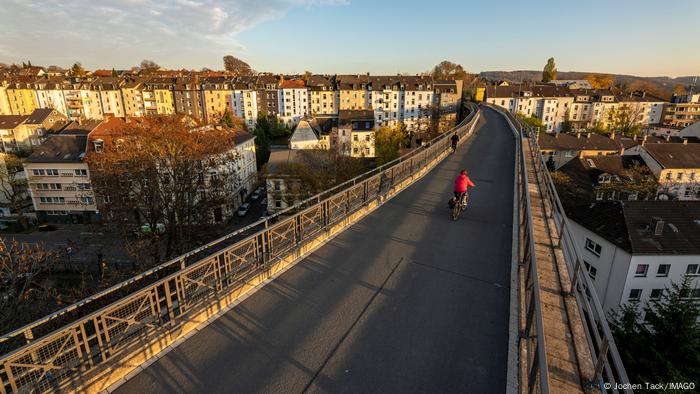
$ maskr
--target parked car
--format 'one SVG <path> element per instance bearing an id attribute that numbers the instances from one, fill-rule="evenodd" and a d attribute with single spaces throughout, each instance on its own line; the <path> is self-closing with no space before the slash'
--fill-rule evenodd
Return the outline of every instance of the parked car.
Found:
<path id="1" fill-rule="evenodd" d="M 248 212 L 250 208 L 250 204 L 248 203 L 244 203 L 238 208 L 237 212 L 237 216 L 241 217 L 245 216 Z"/>
<path id="2" fill-rule="evenodd" d="M 260 187 L 259 187 L 250 195 L 251 200 L 256 201 L 260 198 L 263 192 L 262 188 Z"/>
<path id="3" fill-rule="evenodd" d="M 38 226 L 37 225 L 37 230 L 43 232 L 54 231 L 57 229 L 55 225 L 49 224 L 42 224 Z"/>

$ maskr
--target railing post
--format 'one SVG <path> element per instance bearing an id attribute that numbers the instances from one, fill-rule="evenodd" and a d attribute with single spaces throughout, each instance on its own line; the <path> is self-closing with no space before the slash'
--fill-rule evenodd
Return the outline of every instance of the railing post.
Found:
<path id="1" fill-rule="evenodd" d="M 570 290 L 568 294 L 570 295 L 574 295 L 575 293 L 576 287 L 577 285 L 579 272 L 581 268 L 581 260 L 580 260 L 577 255 L 576 259 L 576 263 L 574 268 L 573 277 L 572 277 Z"/>
<path id="2" fill-rule="evenodd" d="M 600 380 L 602 375 L 602 371 L 605 364 L 605 362 L 609 348 L 609 344 L 608 339 L 604 337 L 601 349 L 597 358 L 595 367 L 594 372 L 594 382 Z"/>

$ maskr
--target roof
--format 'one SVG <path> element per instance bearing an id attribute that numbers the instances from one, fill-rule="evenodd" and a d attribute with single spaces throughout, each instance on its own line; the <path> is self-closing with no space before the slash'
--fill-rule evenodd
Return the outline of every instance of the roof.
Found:
<path id="1" fill-rule="evenodd" d="M 573 220 L 611 242 L 633 254 L 652 255 L 700 255 L 700 201 L 617 201 L 598 203 L 567 209 L 567 215 Z M 656 220 L 663 221 L 661 234 L 655 235 L 653 226 Z"/>
<path id="2" fill-rule="evenodd" d="M 291 80 L 284 79 L 279 82 L 279 88 L 284 89 L 299 89 L 307 87 L 303 79 L 297 79 Z"/>
<path id="3" fill-rule="evenodd" d="M 93 130 L 104 121 L 100 120 L 89 120 L 84 122 L 73 121 L 69 123 L 66 127 L 61 130 L 60 134 L 63 135 L 85 135 L 85 136 Z"/>
<path id="4" fill-rule="evenodd" d="M 268 174 L 275 174 L 281 164 L 292 162 L 296 160 L 300 150 L 283 149 L 281 150 L 273 150 L 271 151 L 267 165 L 267 170 Z"/>
<path id="5" fill-rule="evenodd" d="M 36 163 L 76 162 L 82 162 L 85 154 L 87 143 L 87 135 L 69 135 L 59 134 L 48 137 L 42 144 L 34 148 L 33 152 L 26 160 L 27 162 Z"/>
<path id="6" fill-rule="evenodd" d="M 621 145 L 617 141 L 606 136 L 594 133 L 579 133 L 575 134 L 561 133 L 540 133 L 538 140 L 539 145 L 542 150 L 552 150 L 556 151 L 565 150 L 573 150 L 577 151 L 584 150 L 593 150 L 616 151 L 621 149 Z"/>
<path id="7" fill-rule="evenodd" d="M 55 110 L 51 108 L 38 108 L 33 111 L 29 116 L 25 122 L 27 124 L 42 124 Z"/>
<path id="8" fill-rule="evenodd" d="M 25 121 L 29 116 L 27 115 L 0 115 L 0 129 L 14 129 Z"/>
<path id="9" fill-rule="evenodd" d="M 665 143 L 667 144 L 645 144 L 644 148 L 662 167 L 667 169 L 672 168 L 700 168 L 700 144 Z"/>
<path id="10" fill-rule="evenodd" d="M 235 136 L 234 139 L 236 145 L 239 145 L 248 141 L 255 138 L 254 135 L 245 131 L 239 130 L 241 131 L 237 131 Z"/>

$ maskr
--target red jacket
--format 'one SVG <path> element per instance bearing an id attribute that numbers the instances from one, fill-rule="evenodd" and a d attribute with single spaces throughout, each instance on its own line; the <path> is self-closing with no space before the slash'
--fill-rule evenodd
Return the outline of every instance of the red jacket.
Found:
<path id="1" fill-rule="evenodd" d="M 471 186 L 471 188 L 475 186 L 468 176 L 460 174 L 455 178 L 454 185 L 454 192 L 463 193 L 467 192 L 467 187 Z"/>

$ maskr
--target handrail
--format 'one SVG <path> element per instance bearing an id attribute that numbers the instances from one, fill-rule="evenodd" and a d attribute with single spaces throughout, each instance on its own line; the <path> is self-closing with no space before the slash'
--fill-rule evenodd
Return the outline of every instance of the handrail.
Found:
<path id="1" fill-rule="evenodd" d="M 69 322 L 55 329 L 48 323 L 65 313 L 65 309 L 6 335 L 15 348 L 0 357 L 0 394 L 29 390 L 41 392 L 78 384 L 84 379 L 104 372 L 113 360 L 123 357 L 138 349 L 162 342 L 163 338 L 177 337 L 179 331 L 196 314 L 209 312 L 215 304 L 220 308 L 222 298 L 231 299 L 251 280 L 267 274 L 273 266 L 285 265 L 307 252 L 318 242 L 345 228 L 353 221 L 360 209 L 376 206 L 408 185 L 449 154 L 449 133 L 443 133 L 426 144 L 380 168 L 366 173 L 345 183 L 345 189 L 335 188 L 308 199 L 284 212 L 297 212 L 277 222 L 260 221 L 265 227 L 249 235 L 241 231 L 235 232 L 243 238 L 187 265 L 187 257 L 197 257 L 197 251 L 186 254 L 167 264 L 178 269 L 163 276 L 155 276 L 152 281 L 107 304 L 79 316 L 73 316 Z M 479 116 L 477 110 L 452 130 L 464 137 L 471 132 Z M 84 300 L 81 305 L 99 299 L 104 292 Z M 37 334 L 38 327 L 51 328 L 49 332 Z M 117 286 L 138 283 L 133 279 Z M 219 239 L 207 245 L 221 244 Z"/>
<path id="2" fill-rule="evenodd" d="M 593 355 L 594 373 L 593 381 L 587 383 L 604 391 L 606 386 L 613 387 L 619 387 L 624 393 L 632 393 L 627 375 L 597 293 L 591 279 L 582 267 L 583 261 L 580 245 L 576 241 L 572 228 L 556 189 L 539 146 L 538 139 L 539 130 L 525 124 L 508 112 L 498 110 L 507 115 L 520 132 L 523 138 L 527 136 L 530 142 L 537 180 L 544 188 L 546 195 L 542 197 L 550 202 L 553 217 L 559 233 L 559 247 L 561 247 L 568 270 L 572 288 L 566 290 L 568 294 L 575 297 L 584 326 L 584 330 L 591 353 Z"/>

